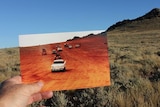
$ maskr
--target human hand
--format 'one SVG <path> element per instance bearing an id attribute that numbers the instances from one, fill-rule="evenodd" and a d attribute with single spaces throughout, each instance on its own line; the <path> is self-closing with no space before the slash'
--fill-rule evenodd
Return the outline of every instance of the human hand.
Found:
<path id="1" fill-rule="evenodd" d="M 22 84 L 22 81 L 21 76 L 16 76 L 14 77 L 9 79 L 3 82 L 0 87 L 0 106 L 3 107 L 26 107 L 27 105 L 37 101 L 39 101 L 43 99 L 47 99 L 52 97 L 53 96 L 53 92 L 52 91 L 46 92 L 40 92 L 40 91 L 44 84 L 40 81 L 35 83 L 29 84 Z"/>

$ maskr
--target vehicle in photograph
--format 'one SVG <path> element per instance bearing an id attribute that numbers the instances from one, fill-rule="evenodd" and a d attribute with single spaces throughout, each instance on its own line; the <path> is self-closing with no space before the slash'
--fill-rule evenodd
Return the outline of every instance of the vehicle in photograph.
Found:
<path id="1" fill-rule="evenodd" d="M 66 61 L 62 59 L 58 59 L 54 60 L 52 65 L 51 66 L 51 70 L 52 72 L 65 71 L 66 69 Z"/>
<path id="2" fill-rule="evenodd" d="M 62 51 L 63 49 L 61 47 L 57 47 L 57 51 Z"/>
<path id="3" fill-rule="evenodd" d="M 57 53 L 56 49 L 53 49 L 52 52 L 52 54 L 56 54 Z"/>
<path id="4" fill-rule="evenodd" d="M 47 53 L 46 49 L 42 49 L 42 55 L 47 55 Z"/>
<path id="5" fill-rule="evenodd" d="M 72 49 L 72 45 L 68 45 L 68 48 L 71 49 Z"/>
<path id="6" fill-rule="evenodd" d="M 68 44 L 66 43 L 65 42 L 64 47 L 68 47 Z"/>
<path id="7" fill-rule="evenodd" d="M 75 48 L 79 48 L 80 46 L 80 44 L 76 44 L 75 47 Z"/>

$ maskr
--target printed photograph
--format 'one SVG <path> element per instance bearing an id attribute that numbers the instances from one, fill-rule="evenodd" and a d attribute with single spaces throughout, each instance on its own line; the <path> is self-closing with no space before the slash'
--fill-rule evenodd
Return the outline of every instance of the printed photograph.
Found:
<path id="1" fill-rule="evenodd" d="M 20 57 L 20 67 L 21 71 L 22 79 L 24 83 L 29 83 L 36 82 L 42 80 L 45 84 L 42 90 L 43 91 L 51 90 L 55 91 L 62 90 L 66 90 L 79 89 L 95 87 L 108 86 L 110 85 L 110 72 L 108 54 L 107 37 L 102 33 L 105 31 L 100 30 L 98 31 L 89 31 L 73 32 L 55 33 L 41 34 L 37 34 L 19 35 Z"/>

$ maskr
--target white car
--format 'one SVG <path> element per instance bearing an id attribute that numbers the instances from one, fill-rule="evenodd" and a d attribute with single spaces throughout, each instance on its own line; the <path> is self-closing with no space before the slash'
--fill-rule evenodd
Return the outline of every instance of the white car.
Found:
<path id="1" fill-rule="evenodd" d="M 68 48 L 71 49 L 72 49 L 72 45 L 68 45 Z"/>
<path id="2" fill-rule="evenodd" d="M 53 49 L 52 52 L 52 54 L 56 54 L 57 53 L 56 49 Z"/>
<path id="3" fill-rule="evenodd" d="M 66 61 L 65 61 L 62 59 L 58 59 L 54 60 L 53 64 L 51 66 L 51 70 L 52 72 L 57 71 L 65 71 L 66 67 Z"/>
<path id="4" fill-rule="evenodd" d="M 59 48 L 58 46 L 57 51 L 62 51 L 63 50 L 60 46 Z"/>

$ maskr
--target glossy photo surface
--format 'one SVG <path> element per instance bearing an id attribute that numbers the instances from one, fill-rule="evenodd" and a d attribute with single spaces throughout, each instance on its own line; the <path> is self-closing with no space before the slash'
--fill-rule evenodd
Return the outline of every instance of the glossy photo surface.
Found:
<path id="1" fill-rule="evenodd" d="M 42 80 L 45 84 L 42 90 L 43 91 L 51 90 L 55 91 L 59 90 L 63 90 L 78 89 L 95 87 L 106 86 L 110 85 L 110 72 L 108 54 L 107 40 L 107 36 L 101 33 L 97 34 L 90 34 L 82 36 L 83 37 L 76 36 L 61 42 L 57 42 L 46 44 L 34 46 L 20 47 L 21 72 L 21 74 L 23 78 L 23 82 L 26 83 L 36 82 L 37 81 Z M 53 36 L 53 38 L 63 38 L 63 36 Z"/>

